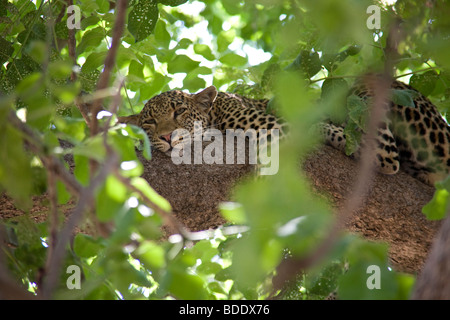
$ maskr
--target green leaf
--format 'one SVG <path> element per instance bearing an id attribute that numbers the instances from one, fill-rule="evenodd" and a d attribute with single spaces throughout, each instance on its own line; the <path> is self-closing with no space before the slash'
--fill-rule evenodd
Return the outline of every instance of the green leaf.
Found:
<path id="1" fill-rule="evenodd" d="M 143 154 L 145 158 L 145 159 L 150 160 L 151 158 L 151 146 L 149 138 L 146 132 L 140 127 L 132 125 L 128 125 L 123 129 L 132 137 L 143 141 Z"/>
<path id="2" fill-rule="evenodd" d="M 27 46 L 26 51 L 29 56 L 36 62 L 40 64 L 44 63 L 44 62 L 47 58 L 48 52 L 46 44 L 44 41 L 33 41 Z"/>
<path id="3" fill-rule="evenodd" d="M 97 86 L 97 82 L 100 75 L 100 71 L 96 69 L 92 70 L 93 71 L 87 72 L 83 71 L 83 67 L 78 77 L 81 83 L 82 87 L 83 90 L 87 92 L 92 92 L 96 90 Z"/>
<path id="4" fill-rule="evenodd" d="M 143 80 L 143 83 L 147 83 L 144 80 L 143 65 L 139 62 L 136 60 L 132 60 L 130 63 L 128 70 L 128 77 L 132 76 L 135 77 L 136 77 L 137 81 Z M 130 82 L 129 80 L 128 78 L 128 82 Z"/>
<path id="5" fill-rule="evenodd" d="M 207 295 L 205 287 L 205 283 L 202 278 L 196 275 L 190 274 L 184 270 L 180 268 L 173 267 L 169 267 L 168 273 L 165 280 L 169 283 L 167 287 L 168 287 L 169 292 L 179 299 L 188 300 L 202 300 L 207 298 Z"/>
<path id="6" fill-rule="evenodd" d="M 108 176 L 105 182 L 105 188 L 106 192 L 110 198 L 119 203 L 124 202 L 127 198 L 128 195 L 126 186 L 124 186 L 115 176 L 109 175 L 111 176 Z"/>
<path id="7" fill-rule="evenodd" d="M 359 128 L 364 129 L 366 124 L 368 108 L 365 102 L 361 97 L 354 95 L 350 95 L 347 99 L 347 107 L 349 119 L 356 124 Z"/>
<path id="8" fill-rule="evenodd" d="M 98 12 L 102 13 L 106 13 L 108 12 L 110 8 L 109 1 L 107 0 L 95 0 L 95 1 L 98 6 Z"/>
<path id="9" fill-rule="evenodd" d="M 220 271 L 222 270 L 222 266 L 219 264 L 215 262 L 207 261 L 203 261 L 197 268 L 196 270 L 200 273 L 208 275 L 208 274 L 212 274 L 214 275 Z"/>
<path id="10" fill-rule="evenodd" d="M 90 178 L 89 161 L 88 157 L 81 155 L 74 155 L 74 159 L 75 165 L 74 174 L 77 179 L 83 186 L 87 186 L 89 182 Z"/>
<path id="11" fill-rule="evenodd" d="M 29 56 L 22 55 L 22 59 L 16 59 L 9 63 L 8 63 L 7 67 L 6 78 L 11 84 L 16 85 L 28 75 L 29 75 L 35 71 L 41 70 L 40 69 L 39 65 L 32 60 Z"/>
<path id="12" fill-rule="evenodd" d="M 347 82 L 343 79 L 338 78 L 334 79 L 332 78 L 328 78 L 323 82 L 322 87 L 321 97 L 324 98 L 339 99 L 339 100 L 344 97 L 346 97 L 348 90 L 348 86 Z"/>
<path id="13" fill-rule="evenodd" d="M 167 29 L 166 23 L 162 20 L 160 18 L 156 24 L 154 31 L 155 40 L 158 42 L 159 46 L 161 46 L 165 48 L 168 48 L 171 40 L 171 36 Z"/>
<path id="14" fill-rule="evenodd" d="M 135 252 L 136 256 L 141 260 L 145 267 L 152 271 L 154 271 L 164 267 L 166 265 L 165 256 L 165 250 L 160 246 L 153 242 L 149 241 L 144 241 L 146 242 L 141 243 L 137 250 Z"/>
<path id="15" fill-rule="evenodd" d="M 143 100 L 149 99 L 155 95 L 156 94 L 160 93 L 164 86 L 172 79 L 168 77 L 161 74 L 162 73 L 155 72 L 150 79 L 150 83 L 149 83 L 140 88 L 141 95 L 141 99 L 145 99 Z"/>
<path id="16" fill-rule="evenodd" d="M 362 135 L 362 133 L 361 129 L 355 122 L 351 122 L 346 125 L 344 129 L 344 133 L 346 137 L 346 141 L 345 150 L 346 155 L 350 155 L 357 151 L 357 148 L 358 150 Z"/>
<path id="17" fill-rule="evenodd" d="M 217 41 L 218 51 L 222 53 L 223 52 L 227 50 L 229 45 L 232 43 L 236 35 L 235 31 L 232 29 L 231 29 L 227 31 L 221 31 L 218 35 L 217 37 Z"/>
<path id="18" fill-rule="evenodd" d="M 415 108 L 415 105 L 414 100 L 419 94 L 417 91 L 413 90 L 395 89 L 391 89 L 391 96 L 392 102 L 393 102 L 398 105 Z"/>
<path id="19" fill-rule="evenodd" d="M 422 208 L 422 212 L 426 215 L 427 219 L 432 220 L 440 220 L 444 218 L 447 214 L 449 206 L 450 201 L 450 194 L 447 189 L 440 187 L 438 183 L 438 188 L 435 192 L 432 200 L 428 203 Z"/>
<path id="20" fill-rule="evenodd" d="M 106 153 L 103 143 L 103 137 L 97 136 L 92 137 L 94 138 L 90 138 L 83 142 L 75 146 L 72 150 L 74 155 L 82 155 L 93 159 L 100 162 L 104 160 Z"/>
<path id="21" fill-rule="evenodd" d="M 14 49 L 12 45 L 9 41 L 7 41 L 1 37 L 0 38 L 0 65 L 2 65 L 11 58 L 11 56 L 14 51 Z"/>
<path id="22" fill-rule="evenodd" d="M 0 120 L 0 184 L 3 190 L 7 190 L 8 194 L 14 199 L 17 206 L 23 209 L 28 209 L 32 204 L 30 195 L 32 190 L 32 173 L 30 165 L 30 160 L 25 152 L 24 153 L 25 148 L 23 144 L 22 135 L 13 127 L 3 122 L 6 117 L 1 109 L 5 106 L 0 105 Z"/>
<path id="23" fill-rule="evenodd" d="M 93 26 L 97 24 L 100 20 L 98 16 L 92 15 L 89 16 L 81 20 L 81 29 L 84 30 L 91 26 Z M 67 31 L 67 25 L 65 22 L 65 28 Z"/>
<path id="24" fill-rule="evenodd" d="M 83 140 L 86 136 L 86 123 L 84 119 L 76 118 L 66 118 L 56 117 L 54 120 L 54 124 L 60 134 L 65 134 L 64 139 L 69 141 L 73 143 L 78 143 Z"/>
<path id="25" fill-rule="evenodd" d="M 159 16 L 159 11 L 157 6 L 157 2 L 150 0 L 141 0 L 136 4 L 135 4 L 132 10 L 128 16 L 128 29 L 133 36 L 135 37 L 135 41 L 138 42 L 143 40 L 149 36 L 153 31 Z"/>
<path id="26" fill-rule="evenodd" d="M 360 52 L 360 47 L 356 46 L 350 46 L 349 48 L 343 51 L 336 54 L 324 54 L 321 58 L 322 63 L 325 68 L 330 72 L 335 70 L 341 62 L 342 62 L 350 55 L 355 55 Z"/>
<path id="27" fill-rule="evenodd" d="M 245 224 L 247 221 L 245 214 L 245 212 L 241 204 L 234 202 L 224 202 L 219 205 L 219 210 L 223 217 L 229 221 L 235 224 Z"/>
<path id="28" fill-rule="evenodd" d="M 188 75 L 183 81 L 183 88 L 189 90 L 190 92 L 194 92 L 204 88 L 206 87 L 206 81 L 195 74 L 193 75 Z"/>
<path id="29" fill-rule="evenodd" d="M 47 92 L 45 88 L 45 84 L 40 73 L 33 73 L 25 78 L 17 85 L 16 90 L 18 92 L 21 99 L 25 104 L 27 108 L 27 124 L 40 130 L 44 129 L 48 126 L 48 122 L 54 110 L 52 107 L 51 102 L 48 98 Z"/>
<path id="30" fill-rule="evenodd" d="M 48 66 L 48 70 L 51 76 L 55 79 L 65 79 L 69 77 L 72 71 L 72 67 L 71 64 L 65 61 L 59 60 L 55 60 L 57 61 L 50 62 Z"/>
<path id="31" fill-rule="evenodd" d="M 75 236 L 73 245 L 74 251 L 79 257 L 84 258 L 88 258 L 96 256 L 103 247 L 104 247 L 102 243 L 97 239 L 97 240 L 90 236 L 85 234 L 79 233 Z"/>
<path id="32" fill-rule="evenodd" d="M 396 299 L 398 287 L 395 280 L 395 276 L 394 272 L 388 270 L 386 264 L 381 264 L 377 262 L 360 262 L 350 266 L 349 270 L 339 279 L 338 294 L 339 298 L 345 300 L 372 300 L 376 299 L 389 300 Z M 368 271 L 370 266 L 375 266 L 380 268 L 379 275 L 380 289 L 369 289 L 366 282 L 369 281 L 369 277 L 374 276 Z"/>
<path id="33" fill-rule="evenodd" d="M 316 74 L 321 70 L 322 64 L 318 52 L 311 52 L 304 50 L 302 50 L 292 63 L 285 68 L 285 70 L 290 71 L 296 71 L 300 70 L 304 72 L 309 79 Z"/>
<path id="34" fill-rule="evenodd" d="M 92 52 L 87 58 L 82 67 L 82 71 L 84 74 L 88 74 L 104 64 L 105 59 L 107 54 L 107 52 L 103 51 L 101 52 Z"/>
<path id="35" fill-rule="evenodd" d="M 349 266 L 349 270 L 339 279 L 338 294 L 341 299 L 356 299 L 360 300 L 371 299 L 393 299 L 398 297 L 398 293 L 399 287 L 397 283 L 395 273 L 388 269 L 387 244 L 367 242 L 362 240 L 355 240 L 350 246 L 347 255 Z M 379 280 L 380 289 L 370 289 L 367 283 L 374 283 L 370 280 Z M 370 267 L 375 267 L 378 271 L 373 271 Z M 375 278 L 370 276 L 376 275 L 380 276 Z"/>
<path id="36" fill-rule="evenodd" d="M 68 191 L 65 184 L 58 180 L 56 184 L 57 188 L 58 204 L 65 204 L 70 200 L 71 196 L 71 195 Z"/>
<path id="37" fill-rule="evenodd" d="M 8 0 L 0 0 L 0 16 L 5 16 L 6 18 L 7 12 Z"/>
<path id="38" fill-rule="evenodd" d="M 58 39 L 62 39 L 67 40 L 68 38 L 68 34 L 67 21 L 60 21 L 60 22 L 55 24 L 55 34 Z"/>
<path id="39" fill-rule="evenodd" d="M 239 67 L 245 65 L 247 62 L 247 58 L 241 56 L 235 53 L 228 53 L 219 58 L 219 61 L 227 65 L 235 67 Z"/>
<path id="40" fill-rule="evenodd" d="M 105 31 L 102 27 L 97 27 L 93 29 L 86 32 L 77 46 L 77 54 L 84 54 L 87 50 L 88 49 L 93 48 L 97 48 L 105 37 L 106 36 Z"/>
<path id="41" fill-rule="evenodd" d="M 209 46 L 205 44 L 194 44 L 194 52 L 201 55 L 206 59 L 211 61 L 215 61 L 216 59 L 215 55 L 212 52 L 210 46 Z"/>
<path id="42" fill-rule="evenodd" d="M 117 54 L 116 62 L 119 68 L 122 68 L 129 65 L 130 61 L 137 60 L 137 57 L 131 48 L 126 48 L 122 46 L 119 46 Z"/>
<path id="43" fill-rule="evenodd" d="M 410 79 L 409 84 L 424 95 L 425 96 L 426 96 L 430 95 L 433 91 L 439 78 L 439 76 L 436 72 L 431 70 L 422 74 L 416 74 L 412 75 Z"/>
<path id="44" fill-rule="evenodd" d="M 26 45 L 35 40 L 38 40 L 45 41 L 46 37 L 47 29 L 44 23 L 42 22 L 38 22 L 40 23 L 34 23 L 31 27 L 31 29 L 29 29 L 25 30 L 18 35 L 17 40 L 25 46 Z"/>
<path id="45" fill-rule="evenodd" d="M 117 189 L 123 191 L 123 186 L 118 186 L 118 184 L 114 184 L 113 186 L 108 186 L 108 180 L 105 184 L 98 192 L 96 198 L 96 215 L 99 221 L 106 222 L 110 221 L 115 218 L 118 214 L 123 208 L 123 201 L 116 201 L 117 197 L 111 192 Z"/>
<path id="46" fill-rule="evenodd" d="M 200 63 L 197 61 L 192 60 L 192 59 L 185 55 L 177 55 L 168 65 L 168 72 L 173 74 L 176 73 L 188 73 L 199 66 Z"/>
<path id="47" fill-rule="evenodd" d="M 281 71 L 280 65 L 277 63 L 272 63 L 265 69 L 261 80 L 261 84 L 264 88 L 268 88 L 268 90 L 273 90 L 274 84 L 277 78 Z"/>

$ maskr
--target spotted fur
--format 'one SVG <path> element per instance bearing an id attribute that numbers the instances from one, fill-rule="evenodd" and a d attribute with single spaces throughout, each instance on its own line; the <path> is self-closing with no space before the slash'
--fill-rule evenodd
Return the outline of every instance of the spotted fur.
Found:
<path id="1" fill-rule="evenodd" d="M 218 92 L 213 85 L 196 94 L 191 94 L 177 90 L 168 91 L 151 98 L 146 104 L 140 114 L 119 118 L 119 122 L 134 124 L 143 128 L 150 138 L 153 147 L 163 152 L 169 152 L 179 141 L 172 141 L 172 134 L 178 129 L 186 129 L 192 134 L 194 130 L 194 121 L 201 121 L 203 128 L 216 128 L 223 131 L 227 129 L 241 129 L 245 130 L 252 129 L 256 130 L 267 129 L 270 136 L 270 130 L 279 129 L 281 136 L 286 128 L 281 119 L 265 112 L 269 100 L 256 100 L 230 93 Z"/>
<path id="2" fill-rule="evenodd" d="M 386 174 L 396 174 L 400 168 L 425 183 L 431 185 L 447 177 L 450 171 L 450 129 L 447 123 L 432 102 L 412 87 L 399 81 L 393 81 L 391 88 L 399 90 L 411 90 L 416 93 L 413 99 L 414 106 L 401 105 L 390 102 L 385 119 L 378 125 L 376 140 L 376 157 L 375 161 L 380 171 Z M 345 150 L 346 138 L 343 127 L 328 123 L 322 125 L 322 132 L 327 143 L 340 150 Z M 353 88 L 353 93 L 368 101 L 373 97 L 372 87 L 363 82 Z"/>
<path id="3" fill-rule="evenodd" d="M 231 93 L 217 92 L 215 87 L 211 86 L 196 94 L 190 94 L 178 90 L 168 91 L 154 97 L 148 101 L 140 114 L 119 118 L 119 122 L 136 124 L 146 131 L 154 147 L 163 152 L 169 152 L 178 141 L 172 141 L 171 136 L 178 129 L 185 129 L 192 133 L 194 129 L 194 121 L 201 121 L 203 128 L 217 128 L 223 131 L 227 129 L 267 129 L 279 129 L 282 136 L 287 128 L 282 119 L 266 113 L 268 100 L 255 100 Z M 413 90 L 418 93 L 414 99 L 414 107 L 401 105 L 390 102 L 387 112 L 387 116 L 378 127 L 376 138 L 376 163 L 381 173 L 394 174 L 401 168 L 413 176 L 430 185 L 445 178 L 450 173 L 450 130 L 448 124 L 431 101 L 410 86 L 395 80 L 392 84 L 392 89 Z M 344 127 L 329 123 L 321 123 L 321 132 L 327 143 L 340 150 L 345 150 L 346 142 Z M 373 96 L 372 88 L 363 82 L 353 88 L 353 93 L 366 100 Z M 361 148 L 356 152 L 357 156 Z"/>

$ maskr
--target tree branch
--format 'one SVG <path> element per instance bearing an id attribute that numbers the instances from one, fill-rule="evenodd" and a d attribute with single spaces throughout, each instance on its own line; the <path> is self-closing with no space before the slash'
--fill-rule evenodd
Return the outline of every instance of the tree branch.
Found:
<path id="1" fill-rule="evenodd" d="M 81 220 L 82 216 L 87 209 L 92 207 L 95 199 L 95 192 L 100 185 L 104 182 L 106 178 L 118 165 L 118 157 L 116 153 L 112 152 L 108 153 L 107 160 L 96 177 L 92 179 L 88 187 L 82 189 L 79 200 L 77 205 L 71 214 L 66 224 L 58 236 L 57 242 L 53 254 L 48 256 L 46 265 L 50 267 L 45 272 L 42 291 L 42 296 L 44 299 L 48 299 L 52 297 L 58 282 L 63 262 L 66 252 L 66 248 L 75 228 Z"/>
<path id="2" fill-rule="evenodd" d="M 353 214 L 362 204 L 364 199 L 371 187 L 373 178 L 375 171 L 373 159 L 375 158 L 375 141 L 378 125 L 384 117 L 388 108 L 389 91 L 393 77 L 394 65 L 394 61 L 397 56 L 397 46 L 401 39 L 401 33 L 398 21 L 395 21 L 390 30 L 385 52 L 386 56 L 384 71 L 381 76 L 368 76 L 364 79 L 368 86 L 372 88 L 374 93 L 373 102 L 369 117 L 369 121 L 365 140 L 366 142 L 361 152 L 360 166 L 356 182 L 350 195 L 344 205 L 342 210 L 337 214 L 338 218 L 332 226 L 326 238 L 319 244 L 314 252 L 306 257 L 298 258 L 290 258 L 283 260 L 277 268 L 277 275 L 272 279 L 273 287 L 271 298 L 278 290 L 282 289 L 286 282 L 293 278 L 302 271 L 311 267 L 320 262 L 333 247 L 340 233 L 344 228 L 347 221 L 351 218 Z"/>
<path id="3" fill-rule="evenodd" d="M 418 278 L 412 295 L 412 299 L 419 300 L 446 300 L 450 299 L 450 250 L 450 215 L 445 220 L 438 234 L 433 243 L 430 254 L 421 273 Z"/>
<path id="4" fill-rule="evenodd" d="M 113 31 L 112 41 L 111 46 L 106 57 L 104 65 L 104 69 L 100 76 L 99 80 L 97 84 L 97 91 L 102 90 L 107 88 L 109 84 L 110 76 L 112 70 L 114 66 L 116 57 L 117 51 L 121 42 L 121 38 L 123 33 L 125 22 L 125 17 L 127 5 L 127 0 L 118 0 L 116 6 L 116 19 Z M 97 114 L 101 110 L 101 106 L 103 99 L 101 97 L 94 100 L 91 109 L 92 112 L 91 117 L 91 136 L 95 135 L 99 132 Z"/>

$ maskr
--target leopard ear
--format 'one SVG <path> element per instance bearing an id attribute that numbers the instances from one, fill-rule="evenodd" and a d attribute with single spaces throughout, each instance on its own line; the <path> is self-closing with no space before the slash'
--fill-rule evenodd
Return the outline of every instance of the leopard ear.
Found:
<path id="1" fill-rule="evenodd" d="M 140 125 L 140 120 L 139 122 L 140 116 L 140 114 L 136 114 L 134 115 L 118 117 L 118 122 L 121 123 L 130 124 L 138 126 Z"/>
<path id="2" fill-rule="evenodd" d="M 207 88 L 194 95 L 194 99 L 198 104 L 204 111 L 208 112 L 212 106 L 216 98 L 218 93 L 216 88 L 213 86 L 211 86 Z"/>

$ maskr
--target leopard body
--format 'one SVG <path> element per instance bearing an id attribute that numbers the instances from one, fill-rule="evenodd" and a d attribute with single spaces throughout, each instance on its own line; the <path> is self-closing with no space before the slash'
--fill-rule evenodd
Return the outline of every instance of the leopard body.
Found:
<path id="1" fill-rule="evenodd" d="M 447 123 L 434 104 L 426 97 L 409 85 L 398 81 L 392 81 L 391 90 L 406 90 L 414 93 L 412 100 L 413 105 L 394 103 L 391 99 L 387 105 L 386 115 L 377 127 L 376 142 L 376 157 L 375 162 L 380 172 L 387 174 L 396 174 L 400 168 L 425 183 L 431 185 L 447 177 L 450 171 L 450 128 Z M 327 143 L 340 150 L 345 150 L 346 140 L 344 125 L 337 125 L 330 123 L 321 124 L 323 135 Z M 353 87 L 352 93 L 369 101 L 374 96 L 373 87 L 362 81 Z M 355 153 L 358 155 L 360 149 Z"/>
<path id="2" fill-rule="evenodd" d="M 216 128 L 224 131 L 228 129 L 267 129 L 279 129 L 282 136 L 288 127 L 280 117 L 266 113 L 268 100 L 255 100 L 231 93 L 217 92 L 216 88 L 211 86 L 196 94 L 191 94 L 178 90 L 167 91 L 150 99 L 139 114 L 120 118 L 119 122 L 136 124 L 146 131 L 154 148 L 164 152 L 170 151 L 174 146 L 171 136 L 177 129 L 185 129 L 192 133 L 195 121 L 201 121 L 203 128 Z M 381 173 L 394 174 L 401 168 L 423 182 L 431 185 L 447 176 L 450 170 L 450 130 L 448 124 L 431 101 L 410 86 L 398 81 L 393 81 L 392 88 L 398 90 L 412 90 L 417 93 L 413 100 L 415 106 L 406 106 L 389 102 L 387 114 L 378 127 L 376 138 L 376 156 L 374 160 Z M 325 142 L 340 150 L 345 150 L 346 138 L 344 127 L 330 123 L 322 123 L 320 127 Z M 368 100 L 374 95 L 371 87 L 362 83 L 354 87 L 352 92 L 362 98 Z"/>
<path id="3" fill-rule="evenodd" d="M 193 134 L 195 122 L 200 121 L 204 129 L 215 128 L 224 131 L 228 129 L 234 130 L 241 129 L 245 131 L 252 128 L 257 132 L 261 129 L 266 129 L 269 136 L 273 129 L 278 129 L 281 136 L 287 128 L 281 118 L 266 113 L 268 99 L 256 100 L 232 93 L 218 92 L 215 87 L 211 86 L 196 94 L 191 94 L 178 90 L 167 91 L 149 100 L 139 114 L 126 117 L 120 117 L 119 122 L 134 124 L 143 128 L 147 133 L 154 148 L 164 152 L 170 151 L 179 141 L 172 141 L 173 133 L 179 129 L 184 129 Z"/>

